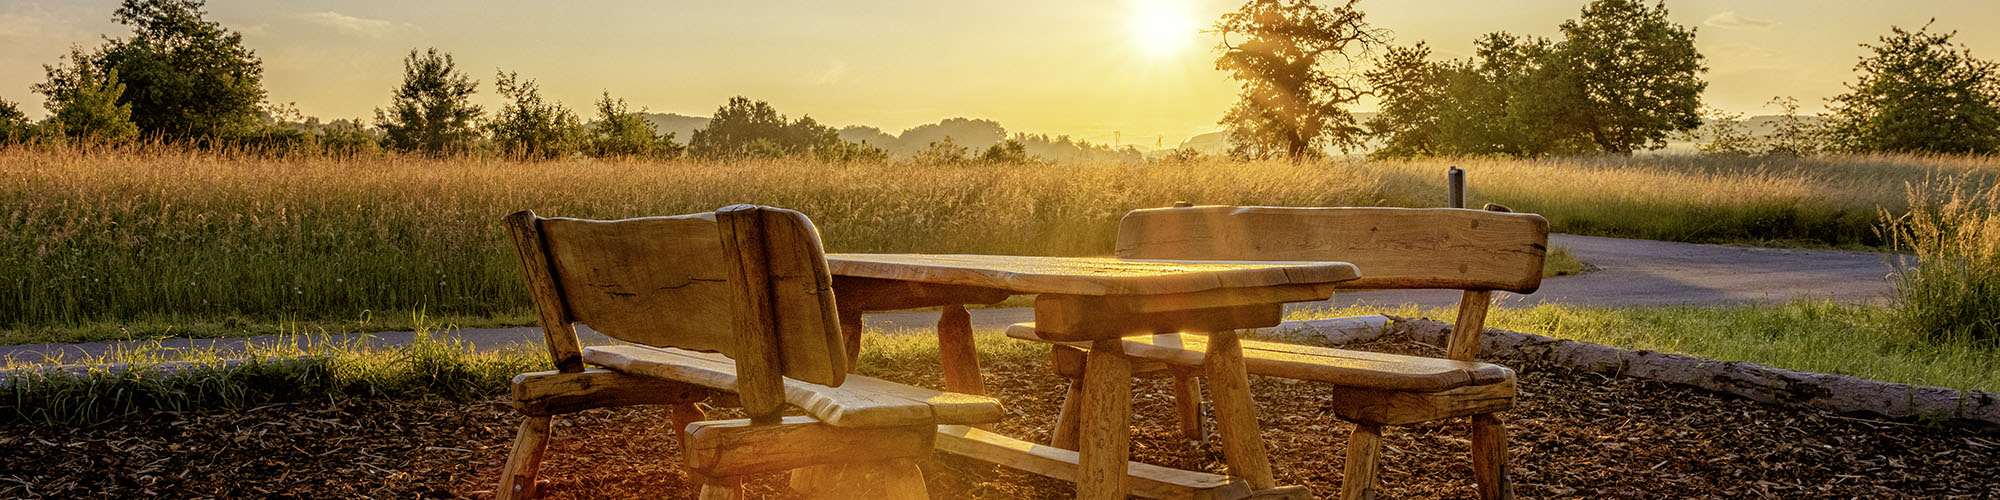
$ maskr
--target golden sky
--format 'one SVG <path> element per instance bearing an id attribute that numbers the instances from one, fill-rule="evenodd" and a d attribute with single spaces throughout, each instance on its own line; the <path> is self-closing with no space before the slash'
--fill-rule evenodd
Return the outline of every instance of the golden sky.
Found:
<path id="1" fill-rule="evenodd" d="M 481 82 L 479 103 L 495 106 L 491 83 L 497 68 L 539 81 L 545 93 L 589 118 L 591 103 L 604 89 L 650 111 L 706 116 L 733 94 L 769 101 L 787 115 L 809 114 L 825 125 L 872 125 L 891 132 L 956 116 L 996 119 L 1011 132 L 1066 134 L 1099 142 L 1166 146 L 1216 128 L 1215 121 L 1234 100 L 1235 85 L 1212 67 L 1214 38 L 1197 32 L 1241 2 L 1209 0 L 1154 0 L 963 2 L 886 1 L 658 1 L 272 0 L 210 0 L 209 17 L 237 30 L 264 61 L 270 98 L 322 118 L 367 117 L 386 103 L 400 77 L 401 57 L 413 47 L 437 47 L 455 55 L 460 67 Z M 1796 96 L 1810 113 L 1842 90 L 1863 47 L 1896 25 L 1915 28 L 1936 17 L 1935 30 L 1960 30 L 1959 40 L 1985 59 L 2000 58 L 2000 31 L 1986 29 L 2000 19 L 2000 1 L 1720 1 L 1669 1 L 1674 21 L 1698 28 L 1697 43 L 1709 60 L 1707 104 L 1752 115 L 1774 112 L 1762 104 L 1774 96 Z M 41 97 L 27 89 L 73 44 L 95 46 L 103 35 L 126 36 L 110 19 L 116 0 L 0 2 L 0 98 L 21 103 L 30 116 L 42 116 Z M 1398 45 L 1426 41 L 1443 57 L 1466 57 L 1474 37 L 1492 30 L 1555 37 L 1559 22 L 1576 17 L 1582 1 L 1369 0 L 1360 4 L 1373 25 L 1392 31 Z"/>

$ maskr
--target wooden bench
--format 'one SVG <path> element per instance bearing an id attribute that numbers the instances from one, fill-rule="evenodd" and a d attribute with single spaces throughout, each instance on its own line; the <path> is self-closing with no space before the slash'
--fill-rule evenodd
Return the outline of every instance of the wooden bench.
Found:
<path id="1" fill-rule="evenodd" d="M 918 499 L 927 496 L 916 462 L 934 449 L 939 424 L 985 424 L 999 421 L 1003 408 L 990 398 L 937 391 L 848 374 L 850 363 L 838 322 L 828 269 L 813 225 L 796 211 L 736 204 L 711 213 L 608 221 L 540 218 L 524 210 L 506 219 L 557 370 L 519 375 L 514 380 L 515 406 L 526 414 L 495 495 L 502 499 L 531 498 L 554 415 L 594 408 L 640 404 L 671 404 L 688 475 L 704 484 L 699 497 L 705 500 L 737 499 L 742 475 L 793 470 L 792 487 L 822 498 Z M 579 322 L 611 337 L 636 344 L 580 348 L 573 324 Z M 741 406 L 749 419 L 707 420 L 697 402 Z M 782 416 L 792 406 L 803 410 L 806 416 Z"/>
<path id="2" fill-rule="evenodd" d="M 1138 259 L 1273 261 L 1337 260 L 1356 264 L 1363 278 L 1339 284 L 1342 289 L 1462 289 L 1458 321 L 1447 348 L 1449 360 L 1257 341 L 1241 341 L 1248 373 L 1324 382 L 1334 386 L 1329 403 L 1338 417 L 1357 423 L 1350 439 L 1342 499 L 1375 498 L 1381 427 L 1470 416 L 1474 475 L 1482 499 L 1512 498 L 1512 488 L 1506 473 L 1505 430 L 1496 413 L 1512 407 L 1516 392 L 1513 371 L 1497 365 L 1474 362 L 1493 290 L 1531 293 L 1539 286 L 1547 240 L 1547 222 L 1536 215 L 1457 209 L 1297 208 L 1205 206 L 1141 210 L 1127 214 L 1118 233 L 1117 257 Z M 1185 333 L 1123 339 L 1119 345 L 1123 355 L 1141 362 L 1134 370 L 1174 375 L 1176 400 L 1184 433 L 1197 439 L 1204 434 L 1200 406 L 1200 366 L 1205 359 L 1206 337 Z M 1012 337 L 1053 343 L 1055 370 L 1068 377 L 1081 377 L 1089 345 L 1047 339 L 1030 322 L 1009 328 Z M 1051 443 L 1058 447 L 1075 447 L 1075 383 Z"/>

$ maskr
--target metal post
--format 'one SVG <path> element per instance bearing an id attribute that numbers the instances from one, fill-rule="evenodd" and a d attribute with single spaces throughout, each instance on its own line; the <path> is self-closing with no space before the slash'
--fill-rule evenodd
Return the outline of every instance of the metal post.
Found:
<path id="1" fill-rule="evenodd" d="M 1449 169 L 1448 180 L 1449 189 L 1448 202 L 1450 208 L 1465 208 L 1465 199 L 1464 195 L 1465 179 L 1463 170 L 1455 166 Z"/>

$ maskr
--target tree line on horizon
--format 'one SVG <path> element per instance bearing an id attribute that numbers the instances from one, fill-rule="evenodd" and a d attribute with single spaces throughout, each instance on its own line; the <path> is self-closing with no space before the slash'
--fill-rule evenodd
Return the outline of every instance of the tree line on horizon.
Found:
<path id="1" fill-rule="evenodd" d="M 1698 149 L 1714 154 L 1913 153 L 1990 154 L 2000 150 L 2000 85 L 1995 63 L 1975 57 L 1949 33 L 1892 28 L 1855 67 L 1858 77 L 1817 121 L 1797 115 L 1797 99 L 1774 98 L 1784 112 L 1773 135 L 1748 134 L 1742 116 L 1702 107 L 1704 59 L 1694 45 L 1696 30 L 1669 22 L 1664 1 L 1594 0 L 1550 38 L 1496 32 L 1477 37 L 1471 58 L 1436 60 L 1426 44 L 1391 45 L 1389 32 L 1369 25 L 1356 0 L 1325 7 L 1312 0 L 1249 0 L 1210 29 L 1221 37 L 1215 66 L 1242 84 L 1239 99 L 1218 122 L 1227 129 L 1230 158 L 1303 160 L 1373 146 L 1372 157 L 1469 156 L 1534 157 L 1629 153 L 1663 147 L 1669 137 L 1707 139 Z M 790 119 L 765 102 L 734 96 L 683 143 L 606 91 L 595 103 L 595 119 L 585 123 L 569 107 L 544 99 L 535 80 L 498 70 L 492 87 L 504 102 L 490 113 L 469 101 L 480 83 L 458 70 L 448 52 L 412 49 L 404 60 L 404 79 L 371 121 L 306 118 L 289 105 L 272 104 L 262 87 L 262 62 L 236 32 L 205 18 L 204 0 L 123 0 L 112 18 L 133 31 L 90 50 L 75 48 L 31 89 L 44 96 L 49 118 L 32 123 L 14 103 L 0 98 L 0 140 L 7 142 L 80 140 L 114 142 L 139 138 L 202 147 L 357 154 L 384 151 L 429 155 L 494 154 L 533 160 L 579 156 L 670 158 L 802 157 L 835 162 L 885 160 L 893 154 L 928 163 L 1016 163 L 1057 159 L 1141 161 L 1139 150 L 1018 132 L 1010 137 L 991 120 L 960 120 L 968 137 L 928 137 L 921 126 L 896 137 L 871 127 L 834 129 L 806 116 Z M 1363 123 L 1348 110 L 1368 95 L 1379 99 L 1380 111 Z M 1191 161 L 1201 153 L 1175 150 L 1168 160 Z"/>

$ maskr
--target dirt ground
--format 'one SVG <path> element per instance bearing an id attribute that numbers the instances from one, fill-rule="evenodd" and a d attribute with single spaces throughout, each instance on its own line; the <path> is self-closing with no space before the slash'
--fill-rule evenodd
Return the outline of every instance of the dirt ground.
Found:
<path id="1" fill-rule="evenodd" d="M 1520 406 L 1507 414 L 1513 478 L 1521 498 L 2000 498 L 2000 433 L 1843 417 L 1818 411 L 1771 406 L 1692 389 L 1545 367 L 1512 365 L 1522 373 Z M 0 422 L 0 498 L 487 498 L 519 418 L 497 399 L 475 402 L 384 400 L 307 401 L 230 412 L 154 414 L 86 428 L 56 428 Z M 560 419 L 543 473 L 545 498 L 693 498 L 696 489 L 682 482 L 667 412 L 659 408 L 595 410 Z M 1321 498 L 1338 495 L 1348 425 L 1328 416 L 1324 392 L 1317 384 L 1253 378 L 1268 446 L 1282 484 L 1306 484 Z M 1473 498 L 1463 422 L 1394 428 L 1385 434 L 1383 499 Z M 1169 383 L 1152 379 L 1135 385 L 1134 459 L 1174 467 L 1217 471 L 1221 466 L 1219 446 L 1195 446 L 1179 437 L 1172 421 Z M 1010 408 L 1002 433 L 1042 440 L 1056 415 L 1063 382 L 1038 361 L 987 365 L 987 384 Z M 940 455 L 924 465 L 934 498 L 1014 499 L 1071 497 L 1068 485 Z M 789 498 L 779 474 L 751 481 L 751 498 Z M 1426 352 L 1431 347 L 1389 340 L 1371 346 L 1379 351 Z M 888 377 L 935 387 L 940 383 L 935 371 Z"/>

